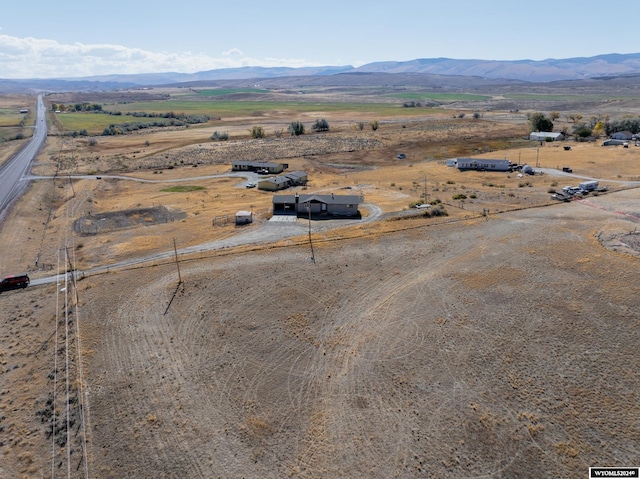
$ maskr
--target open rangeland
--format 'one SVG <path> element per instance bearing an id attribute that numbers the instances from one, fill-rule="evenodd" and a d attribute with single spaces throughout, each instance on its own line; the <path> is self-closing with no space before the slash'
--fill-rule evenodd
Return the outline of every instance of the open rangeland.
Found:
<path id="1" fill-rule="evenodd" d="M 523 145 L 526 124 L 444 117 L 387 124 L 375 132 L 347 128 L 328 135 L 219 143 L 206 142 L 212 131 L 185 130 L 205 139 L 186 142 L 173 132 L 100 140 L 96 149 L 81 140 L 50 138 L 32 173 L 40 177 L 7 216 L 0 232 L 2 271 L 29 272 L 34 281 L 73 268 L 86 272 L 75 284 L 62 274 L 56 282 L 0 294 L 0 477 L 274 477 L 581 477 L 592 465 L 638 465 L 638 354 L 640 299 L 637 294 L 640 148 L 604 148 L 591 144 Z M 245 188 L 243 178 L 225 176 L 233 159 L 282 161 L 310 173 L 306 192 L 364 194 L 363 221 L 349 223 L 296 221 L 289 236 L 268 220 L 271 193 Z M 447 157 L 473 154 L 543 167 L 545 174 L 519 177 L 514 173 L 460 172 L 443 164 Z M 171 212 L 107 230 L 77 232 L 74 223 L 135 210 Z M 583 180 L 597 177 L 610 191 L 566 204 L 550 200 L 550 192 Z M 449 216 L 428 218 L 408 206 L 424 197 L 441 201 Z M 221 219 L 249 207 L 257 213 L 254 224 L 238 229 Z M 170 254 L 175 243 L 179 249 L 228 240 L 228 244 L 180 256 L 178 265 Z M 171 147 L 151 152 L 142 151 L 164 141 Z M 575 176 L 561 175 L 562 166 L 571 166 Z"/>

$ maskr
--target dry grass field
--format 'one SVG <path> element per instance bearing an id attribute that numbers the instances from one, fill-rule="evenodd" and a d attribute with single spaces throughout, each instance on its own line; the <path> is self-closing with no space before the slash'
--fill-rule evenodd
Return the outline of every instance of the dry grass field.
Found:
<path id="1" fill-rule="evenodd" d="M 84 139 L 50 136 L 32 172 L 39 177 L 7 216 L 0 230 L 0 271 L 29 273 L 35 283 L 72 267 L 85 272 L 75 284 L 64 279 L 0 294 L 0 477 L 78 477 L 327 478 L 583 477 L 591 465 L 638 465 L 640 435 L 638 329 L 640 300 L 637 294 L 640 148 L 602 147 L 587 143 L 533 145 L 520 139 L 528 132 L 521 115 L 502 112 L 499 120 L 454 119 L 448 114 L 383 121 L 377 132 L 354 128 L 360 118 L 342 112 L 327 116 L 332 132 L 261 140 L 242 138 L 256 119 L 229 119 L 239 136 L 227 142 L 210 142 L 211 127 L 102 138 L 93 147 Z M 284 224 L 269 222 L 272 193 L 245 188 L 243 178 L 224 176 L 235 159 L 281 161 L 310 174 L 306 192 L 364 194 L 363 221 Z M 513 173 L 462 172 L 444 165 L 446 158 L 475 155 L 538 166 L 545 174 L 521 177 Z M 140 217 L 142 223 L 89 235 L 73 231 L 76 223 L 132 210 L 163 207 L 173 218 Z M 552 201 L 550 191 L 580 182 L 583 177 L 598 178 L 610 191 L 568 203 Z M 409 208 L 426 191 L 428 201 L 440 200 L 449 216 L 428 218 Z M 255 211 L 255 223 L 240 229 L 223 221 L 243 208 Z M 174 241 L 179 249 L 213 245 L 179 257 L 179 271 L 172 255 Z M 174 186 L 202 186 L 196 191 L 168 192 Z M 561 174 L 562 166 L 572 167 L 575 177 Z"/>

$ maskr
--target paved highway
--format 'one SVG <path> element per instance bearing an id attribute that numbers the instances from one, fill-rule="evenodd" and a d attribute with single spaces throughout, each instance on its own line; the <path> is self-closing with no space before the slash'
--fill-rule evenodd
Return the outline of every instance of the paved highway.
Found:
<path id="1" fill-rule="evenodd" d="M 7 208 L 20 194 L 29 182 L 24 178 L 28 175 L 31 163 L 34 158 L 44 143 L 47 135 L 47 128 L 44 103 L 40 94 L 37 103 L 36 119 L 33 136 L 30 141 L 17 153 L 0 167 L 0 220 L 1 220 Z"/>

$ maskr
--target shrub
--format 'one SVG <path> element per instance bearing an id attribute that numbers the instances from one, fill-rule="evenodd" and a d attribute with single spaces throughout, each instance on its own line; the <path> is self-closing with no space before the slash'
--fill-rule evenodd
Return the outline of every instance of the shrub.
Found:
<path id="1" fill-rule="evenodd" d="M 290 124 L 288 128 L 289 133 L 293 136 L 297 136 L 302 135 L 305 133 L 305 129 L 304 124 L 298 121 L 295 121 Z"/>
<path id="2" fill-rule="evenodd" d="M 260 126 L 253 126 L 251 130 L 250 131 L 251 136 L 255 139 L 265 138 L 266 134 L 264 128 Z"/>
<path id="3" fill-rule="evenodd" d="M 371 122 L 370 123 L 371 129 L 376 132 L 379 127 L 379 122 L 377 121 L 373 121 Z"/>
<path id="4" fill-rule="evenodd" d="M 459 193 L 461 194 L 457 194 L 452 197 L 453 200 L 462 200 L 467 199 L 467 196 L 465 194 Z"/>
<path id="5" fill-rule="evenodd" d="M 214 131 L 214 132 L 211 137 L 211 140 L 216 141 L 224 141 L 228 140 L 228 133 L 226 132 L 222 132 Z"/>
<path id="6" fill-rule="evenodd" d="M 312 127 L 313 130 L 317 132 L 322 132 L 329 131 L 330 128 L 328 123 L 326 119 L 318 119 L 316 121 Z"/>
<path id="7" fill-rule="evenodd" d="M 423 217 L 432 218 L 430 217 L 448 216 L 448 213 L 442 204 L 438 206 L 430 209 L 426 211 L 422 214 Z"/>

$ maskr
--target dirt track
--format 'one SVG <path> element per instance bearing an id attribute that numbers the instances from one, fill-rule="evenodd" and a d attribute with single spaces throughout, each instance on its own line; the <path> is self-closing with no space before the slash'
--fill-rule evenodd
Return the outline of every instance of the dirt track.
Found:
<path id="1" fill-rule="evenodd" d="M 344 241 L 316 247 L 317 265 L 310 262 L 308 248 L 292 247 L 181 264 L 184 284 L 164 315 L 178 281 L 174 266 L 158 267 L 91 278 L 80 283 L 83 326 L 91 342 L 86 381 L 89 386 L 90 464 L 95 477 L 530 477 L 551 476 L 580 477 L 590 465 L 633 465 L 638 454 L 638 330 L 637 259 L 605 250 L 594 238 L 604 220 L 633 230 L 630 221 L 618 219 L 610 212 L 575 203 L 493 217 L 488 221 L 410 230 L 376 239 Z M 613 196 L 593 200 L 608 203 Z"/>

